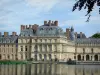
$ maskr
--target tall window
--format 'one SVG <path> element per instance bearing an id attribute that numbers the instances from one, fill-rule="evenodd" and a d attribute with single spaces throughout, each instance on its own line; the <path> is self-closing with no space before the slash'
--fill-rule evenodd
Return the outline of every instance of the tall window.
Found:
<path id="1" fill-rule="evenodd" d="M 25 46 L 25 51 L 27 51 L 27 46 Z"/>
<path id="2" fill-rule="evenodd" d="M 83 48 L 83 53 L 85 53 L 85 48 Z"/>
<path id="3" fill-rule="evenodd" d="M 23 51 L 23 46 L 21 46 L 21 51 Z"/>
<path id="4" fill-rule="evenodd" d="M 35 42 L 37 42 L 37 39 L 35 39 Z"/>
<path id="5" fill-rule="evenodd" d="M 42 45 L 40 45 L 40 50 L 42 53 Z"/>
<path id="6" fill-rule="evenodd" d="M 56 52 L 57 52 L 57 47 L 58 46 L 54 45 L 55 50 L 53 51 Z"/>
<path id="7" fill-rule="evenodd" d="M 93 53 L 93 47 L 91 50 L 91 53 Z"/>
<path id="8" fill-rule="evenodd" d="M 35 52 L 37 52 L 37 45 L 35 45 L 34 48 Z"/>
<path id="9" fill-rule="evenodd" d="M 12 54 L 13 52 L 13 47 L 12 49 Z"/>

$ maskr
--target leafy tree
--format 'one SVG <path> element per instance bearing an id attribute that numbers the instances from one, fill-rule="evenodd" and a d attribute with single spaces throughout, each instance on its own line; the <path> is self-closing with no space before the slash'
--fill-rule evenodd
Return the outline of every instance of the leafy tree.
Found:
<path id="1" fill-rule="evenodd" d="M 92 11 L 95 4 L 98 6 L 100 6 L 100 0 L 77 0 L 73 7 L 72 11 L 75 11 L 75 9 L 79 9 L 79 12 L 82 8 L 83 6 L 85 10 L 86 8 L 87 10 L 87 12 L 86 17 L 88 14 L 87 22 L 88 22 L 91 15 L 90 14 Z M 100 7 L 99 9 L 99 15 L 100 13 Z"/>
<path id="2" fill-rule="evenodd" d="M 100 38 L 100 33 L 96 33 L 91 36 L 93 38 Z"/>

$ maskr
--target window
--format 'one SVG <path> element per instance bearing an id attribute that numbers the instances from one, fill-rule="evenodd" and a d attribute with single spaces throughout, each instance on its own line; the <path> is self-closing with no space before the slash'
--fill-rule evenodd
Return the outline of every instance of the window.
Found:
<path id="1" fill-rule="evenodd" d="M 21 51 L 23 51 L 23 46 L 21 46 Z"/>
<path id="2" fill-rule="evenodd" d="M 37 39 L 35 39 L 35 42 L 37 42 Z"/>
<path id="3" fill-rule="evenodd" d="M 83 48 L 83 53 L 85 53 L 85 48 Z"/>
<path id="4" fill-rule="evenodd" d="M 25 46 L 25 51 L 27 51 L 27 46 Z"/>
<path id="5" fill-rule="evenodd" d="M 91 50 L 92 54 L 93 52 L 93 47 Z"/>
<path id="6" fill-rule="evenodd" d="M 74 54 L 74 59 L 76 59 L 76 56 Z"/>
<path id="7" fill-rule="evenodd" d="M 12 49 L 12 54 L 13 52 L 13 47 Z"/>

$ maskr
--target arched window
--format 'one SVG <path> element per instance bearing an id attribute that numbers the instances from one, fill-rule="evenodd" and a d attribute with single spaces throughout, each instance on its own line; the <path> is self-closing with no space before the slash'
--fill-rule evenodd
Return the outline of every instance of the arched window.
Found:
<path id="1" fill-rule="evenodd" d="M 98 61 L 98 55 L 95 55 L 94 58 L 95 61 Z"/>
<path id="2" fill-rule="evenodd" d="M 90 60 L 90 59 L 89 55 L 86 55 L 86 61 Z"/>
<path id="3" fill-rule="evenodd" d="M 81 59 L 81 55 L 78 55 L 77 57 L 79 62 Z"/>

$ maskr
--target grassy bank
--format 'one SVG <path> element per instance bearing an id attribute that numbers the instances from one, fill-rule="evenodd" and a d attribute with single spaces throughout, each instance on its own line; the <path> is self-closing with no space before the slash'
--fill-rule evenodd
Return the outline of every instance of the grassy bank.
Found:
<path id="1" fill-rule="evenodd" d="M 6 60 L 4 61 L 3 59 L 1 62 L 0 60 L 0 64 L 26 64 L 28 62 L 24 61 L 16 61 Z"/>

